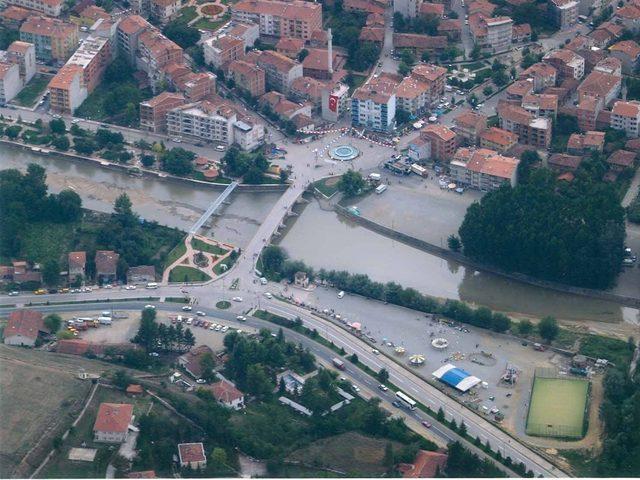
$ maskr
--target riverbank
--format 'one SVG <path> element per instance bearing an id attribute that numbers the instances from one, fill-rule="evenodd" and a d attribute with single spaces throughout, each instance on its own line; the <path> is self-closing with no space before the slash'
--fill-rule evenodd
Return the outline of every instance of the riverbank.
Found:
<path id="1" fill-rule="evenodd" d="M 452 260 L 479 271 L 487 272 L 534 286 L 569 294 L 613 302 L 632 308 L 640 308 L 640 297 L 626 296 L 598 290 L 576 287 L 555 282 L 541 280 L 524 274 L 506 272 L 492 266 L 476 262 L 460 253 L 449 250 L 382 225 L 371 220 L 355 214 L 340 205 L 335 205 L 336 213 L 368 229 L 418 249 L 438 256 L 447 260 Z"/>

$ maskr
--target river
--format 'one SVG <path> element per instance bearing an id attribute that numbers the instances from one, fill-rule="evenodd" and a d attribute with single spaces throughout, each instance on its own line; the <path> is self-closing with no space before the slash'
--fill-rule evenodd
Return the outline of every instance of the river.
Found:
<path id="1" fill-rule="evenodd" d="M 469 269 L 455 262 L 445 260 L 368 230 L 347 220 L 331 211 L 324 211 L 315 199 L 305 207 L 301 215 L 290 221 L 286 234 L 279 242 L 292 259 L 301 259 L 315 268 L 335 269 L 367 274 L 374 280 L 384 282 L 392 281 L 436 297 L 457 299 L 509 313 L 538 317 L 552 315 L 561 319 L 573 321 L 627 322 L 640 325 L 640 311 L 605 301 L 565 294 L 507 279 L 494 274 L 482 273 Z"/>
<path id="2" fill-rule="evenodd" d="M 574 321 L 626 322 L 640 324 L 640 311 L 608 302 L 559 293 L 506 279 L 500 276 L 472 271 L 460 265 L 410 247 L 351 223 L 330 211 L 323 211 L 313 199 L 299 217 L 292 219 L 280 242 L 292 258 L 302 260 L 316 268 L 339 269 L 368 274 L 372 279 L 383 282 L 394 281 L 433 296 L 458 299 L 506 312 L 539 317 L 547 315 Z M 109 213 L 117 196 L 125 192 L 130 196 L 135 209 L 143 218 L 187 231 L 221 190 L 174 180 L 129 176 L 119 171 L 102 168 L 96 165 L 54 156 L 42 156 L 17 148 L 0 145 L 0 169 L 11 168 L 25 169 L 30 162 L 46 167 L 48 188 L 54 193 L 66 188 L 72 188 L 82 197 L 85 208 Z M 277 200 L 279 193 L 254 193 L 240 192 L 233 195 L 214 221 L 209 235 L 215 234 L 215 238 L 239 246 L 245 246 Z"/>

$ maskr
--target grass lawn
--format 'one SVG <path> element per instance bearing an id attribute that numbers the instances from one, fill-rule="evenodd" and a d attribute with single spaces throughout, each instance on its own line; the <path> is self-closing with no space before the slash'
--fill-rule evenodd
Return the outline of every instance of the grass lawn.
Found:
<path id="1" fill-rule="evenodd" d="M 27 226 L 22 238 L 22 250 L 26 258 L 35 262 L 43 263 L 50 259 L 60 259 L 62 255 L 70 251 L 78 224 L 72 225 L 67 225 L 52 223 L 38 223 Z"/>
<path id="2" fill-rule="evenodd" d="M 202 17 L 196 22 L 192 26 L 199 29 L 214 31 L 218 30 L 221 26 L 228 22 L 230 18 L 230 14 L 227 13 L 218 19 L 214 20 L 206 17 Z"/>
<path id="3" fill-rule="evenodd" d="M 333 468 L 344 472 L 351 476 L 375 477 L 384 474 L 387 469 L 384 464 L 385 447 L 389 442 L 396 451 L 403 445 L 386 439 L 377 439 L 353 432 L 349 432 L 316 441 L 304 448 L 295 451 L 287 457 L 288 460 L 301 461 L 315 466 Z"/>
<path id="4" fill-rule="evenodd" d="M 225 259 L 224 262 L 219 263 L 214 266 L 213 270 L 216 275 L 220 275 L 231 268 L 235 263 L 237 259 L 230 256 Z M 222 269 L 222 265 L 226 265 L 226 269 Z"/>
<path id="5" fill-rule="evenodd" d="M 197 282 L 206 281 L 211 279 L 211 277 L 205 273 L 198 270 L 192 267 L 186 266 L 177 266 L 170 272 L 169 281 L 172 282 Z"/>
<path id="6" fill-rule="evenodd" d="M 194 19 L 198 16 L 195 6 L 190 6 L 180 10 L 180 14 L 174 21 L 174 22 L 186 24 Z"/>
<path id="7" fill-rule="evenodd" d="M 587 335 L 581 339 L 579 353 L 596 358 L 603 358 L 616 364 L 616 366 L 625 366 L 630 363 L 633 353 L 633 349 L 629 348 L 629 344 L 621 340 L 595 335 Z"/>
<path id="8" fill-rule="evenodd" d="M 65 442 L 59 453 L 52 458 L 42 473 L 42 478 L 105 478 L 106 469 L 110 459 L 117 452 L 117 448 L 112 448 L 107 444 L 93 442 L 93 427 L 100 404 L 104 402 L 115 403 L 130 403 L 134 405 L 134 418 L 139 418 L 148 411 L 151 401 L 150 397 L 129 398 L 122 391 L 101 387 L 99 387 L 87 410 L 81 420 Z M 93 463 L 71 461 L 67 459 L 71 447 L 80 447 L 84 441 L 88 448 L 97 448 L 98 452 Z"/>
<path id="9" fill-rule="evenodd" d="M 350 96 L 355 90 L 356 89 L 364 83 L 366 79 L 366 76 L 360 75 L 355 75 L 354 73 L 353 78 L 353 86 L 350 86 L 349 92 Z"/>
<path id="10" fill-rule="evenodd" d="M 341 177 L 334 177 L 330 178 L 324 179 L 314 183 L 314 187 L 324 195 L 329 198 L 333 196 L 338 190 L 338 183 Z"/>
<path id="11" fill-rule="evenodd" d="M 536 377 L 534 380 L 533 391 L 527 419 L 526 434 L 531 435 L 572 438 L 582 438 L 589 383 L 587 380 L 572 378 L 548 378 Z"/>
<path id="12" fill-rule="evenodd" d="M 36 101 L 46 88 L 51 78 L 47 76 L 39 75 L 35 75 L 32 79 L 15 98 L 16 103 L 22 106 L 30 107 L 33 106 Z"/>
<path id="13" fill-rule="evenodd" d="M 196 238 L 193 238 L 191 243 L 192 247 L 196 250 L 214 254 L 215 255 L 223 255 L 229 251 L 216 245 L 212 245 L 205 242 Z"/>
<path id="14" fill-rule="evenodd" d="M 186 247 L 183 242 L 181 242 L 175 246 L 167 256 L 164 265 L 165 269 L 186 253 Z"/>
<path id="15" fill-rule="evenodd" d="M 224 310 L 229 308 L 231 307 L 231 303 L 227 301 L 220 301 L 216 303 L 216 308 Z"/>

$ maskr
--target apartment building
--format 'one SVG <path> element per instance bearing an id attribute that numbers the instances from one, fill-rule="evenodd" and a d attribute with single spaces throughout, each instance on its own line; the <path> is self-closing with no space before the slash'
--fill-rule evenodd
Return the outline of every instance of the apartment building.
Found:
<path id="1" fill-rule="evenodd" d="M 291 83 L 289 97 L 296 102 L 309 102 L 313 104 L 314 110 L 319 111 L 321 106 L 322 96 L 322 91 L 328 89 L 329 87 L 327 83 L 310 77 L 303 76 L 296 79 Z"/>
<path id="2" fill-rule="evenodd" d="M 518 144 L 518 136 L 511 132 L 495 127 L 491 127 L 480 134 L 479 138 L 481 147 L 494 150 L 500 153 L 505 153 Z"/>
<path id="3" fill-rule="evenodd" d="M 585 62 L 584 58 L 572 51 L 567 49 L 561 49 L 548 53 L 542 60 L 556 68 L 558 76 L 562 79 L 572 78 L 579 80 L 584 76 L 585 70 Z"/>
<path id="4" fill-rule="evenodd" d="M 444 68 L 433 65 L 426 65 L 420 64 L 415 67 L 410 75 L 404 78 L 399 79 L 399 83 L 396 91 L 397 101 L 397 108 L 401 109 L 414 115 L 418 115 L 423 113 L 434 103 L 440 100 L 444 93 L 444 89 L 447 71 Z"/>
<path id="5" fill-rule="evenodd" d="M 0 12 L 0 20 L 3 26 L 9 29 L 14 30 L 19 30 L 20 27 L 25 20 L 35 13 L 31 10 L 20 7 L 15 6 L 11 5 L 13 6 L 9 6 Z"/>
<path id="6" fill-rule="evenodd" d="M 397 85 L 395 78 L 384 73 L 376 77 L 372 77 L 364 84 L 355 90 L 352 96 L 351 109 L 352 125 L 378 131 L 391 131 L 395 124 L 396 106 L 396 96 L 395 92 Z"/>
<path id="7" fill-rule="evenodd" d="M 618 96 L 621 90 L 621 76 L 609 74 L 593 70 L 577 88 L 579 102 L 586 97 L 590 97 L 601 98 L 604 106 L 610 105 Z"/>
<path id="8" fill-rule="evenodd" d="M 558 96 L 553 94 L 527 94 L 523 99 L 521 104 L 524 109 L 536 117 L 543 117 L 551 119 L 556 119 L 558 108 Z"/>
<path id="9" fill-rule="evenodd" d="M 520 106 L 508 104 L 502 104 L 497 107 L 500 126 L 503 129 L 518 135 L 519 143 L 530 145 L 540 148 L 548 148 L 551 140 L 552 132 L 552 121 L 546 118 L 537 118 L 532 114 Z"/>
<path id="10" fill-rule="evenodd" d="M 7 0 L 6 3 L 12 5 L 32 9 L 52 17 L 58 17 L 62 12 L 64 4 L 64 0 Z"/>
<path id="11" fill-rule="evenodd" d="M 430 142 L 431 159 L 442 161 L 449 161 L 454 155 L 456 148 L 456 133 L 444 125 L 434 124 L 432 125 L 428 125 L 420 131 L 420 138 L 429 142 Z"/>
<path id="12" fill-rule="evenodd" d="M 508 51 L 512 49 L 513 31 L 513 20 L 509 17 L 497 17 L 493 18 L 486 16 L 482 13 L 476 13 L 469 16 L 469 25 L 472 38 L 475 43 L 485 52 L 495 53 Z"/>
<path id="13" fill-rule="evenodd" d="M 156 19 L 162 24 L 166 24 L 174 15 L 176 15 L 182 6 L 181 0 L 150 0 L 149 9 L 150 15 Z"/>
<path id="14" fill-rule="evenodd" d="M 595 130 L 598 116 L 603 110 L 604 106 L 604 102 L 603 98 L 594 96 L 583 96 L 580 100 L 575 110 L 576 116 L 580 130 L 585 131 Z"/>
<path id="15" fill-rule="evenodd" d="M 394 13 L 400 13 L 403 17 L 408 18 L 415 18 L 418 14 L 420 7 L 424 1 L 421 0 L 393 0 L 393 9 Z"/>
<path id="16" fill-rule="evenodd" d="M 610 56 L 600 61 L 595 65 L 593 70 L 596 71 L 609 74 L 611 75 L 622 76 L 622 62 L 618 59 L 614 57 Z"/>
<path id="17" fill-rule="evenodd" d="M 218 69 L 224 69 L 230 63 L 236 60 L 239 60 L 245 57 L 245 43 L 243 39 L 228 35 L 222 35 L 209 38 L 203 42 L 204 56 L 206 64 L 211 65 Z"/>
<path id="18" fill-rule="evenodd" d="M 0 64 L 0 104 L 3 105 L 13 99 L 20 91 L 23 85 L 20 78 L 19 66 L 13 62 L 2 61 Z"/>
<path id="19" fill-rule="evenodd" d="M 20 29 L 20 40 L 35 45 L 35 51 L 36 59 L 45 62 L 52 61 L 63 62 L 67 60 L 77 48 L 79 39 L 78 34 L 78 27 L 74 24 L 66 22 L 57 19 L 41 16 L 31 16 L 22 25 Z"/>
<path id="20" fill-rule="evenodd" d="M 634 73 L 639 64 L 640 58 L 640 46 L 634 40 L 626 40 L 613 44 L 609 49 L 611 56 L 620 60 L 622 67 L 622 72 L 626 74 Z"/>
<path id="21" fill-rule="evenodd" d="M 605 141 L 605 132 L 593 131 L 587 131 L 583 134 L 579 134 L 577 133 L 571 134 L 567 143 L 567 153 L 574 155 L 587 155 L 594 151 L 602 152 Z"/>
<path id="22" fill-rule="evenodd" d="M 8 46 L 6 53 L 6 61 L 19 65 L 19 74 L 23 87 L 32 79 L 36 72 L 36 67 L 35 46 L 30 43 L 19 41 L 14 41 Z"/>
<path id="23" fill-rule="evenodd" d="M 298 103 L 288 100 L 282 93 L 271 91 L 261 97 L 258 104 L 262 107 L 267 106 L 282 119 L 292 120 L 299 115 L 310 117 L 312 113 L 312 105 L 309 103 Z"/>
<path id="24" fill-rule="evenodd" d="M 568 29 L 577 23 L 578 15 L 578 8 L 579 2 L 572 0 L 549 0 L 549 12 L 552 22 L 561 30 Z"/>
<path id="25" fill-rule="evenodd" d="M 317 30 L 322 30 L 322 7 L 320 3 L 315 3 L 298 0 L 288 2 L 277 0 L 242 0 L 231 7 L 232 19 L 241 22 L 258 24 L 260 35 L 275 37 L 291 37 L 309 40 L 313 32 Z"/>
<path id="26" fill-rule="evenodd" d="M 517 169 L 519 162 L 516 158 L 504 156 L 493 150 L 482 148 L 476 150 L 461 148 L 456 153 L 454 158 L 449 165 L 451 178 L 455 183 L 486 192 L 495 190 L 506 184 L 515 187 L 517 179 Z"/>
<path id="27" fill-rule="evenodd" d="M 301 50 L 305 48 L 305 40 L 298 38 L 281 37 L 276 44 L 276 51 L 288 57 L 296 60 Z"/>
<path id="28" fill-rule="evenodd" d="M 103 37 L 91 36 L 86 38 L 77 50 L 53 78 L 49 84 L 51 109 L 57 113 L 72 114 L 82 103 L 101 81 L 105 70 L 112 58 L 112 54 L 109 40 Z"/>
<path id="29" fill-rule="evenodd" d="M 330 89 L 326 88 L 321 91 L 321 111 L 322 111 L 321 115 L 324 120 L 336 122 L 348 111 L 350 101 L 349 98 L 349 87 L 339 82 Z"/>
<path id="30" fill-rule="evenodd" d="M 171 83 L 177 91 L 183 93 L 187 102 L 191 103 L 206 99 L 215 94 L 216 88 L 216 81 L 217 77 L 211 72 L 201 72 L 197 73 L 190 71 L 185 75 L 182 75 L 171 80 Z"/>
<path id="31" fill-rule="evenodd" d="M 261 68 L 265 73 L 266 88 L 275 90 L 285 94 L 289 93 L 289 88 L 291 84 L 295 79 L 303 76 L 303 65 L 283 55 L 276 52 L 267 50 L 262 52 L 257 59 L 257 66 Z"/>
<path id="32" fill-rule="evenodd" d="M 162 93 L 150 99 L 140 103 L 140 129 L 156 133 L 161 133 L 166 132 L 167 128 L 166 117 L 168 111 L 186 104 L 184 95 L 180 93 L 168 92 L 162 92 Z"/>
<path id="33" fill-rule="evenodd" d="M 238 60 L 230 63 L 228 67 L 228 76 L 234 80 L 236 86 L 248 93 L 254 97 L 258 97 L 264 94 L 266 90 L 265 87 L 266 81 L 265 72 L 257 66 L 242 60 Z"/>
<path id="34" fill-rule="evenodd" d="M 555 87 L 557 78 L 557 72 L 555 67 L 547 63 L 540 62 L 532 65 L 523 72 L 520 77 L 522 79 L 530 78 L 533 80 L 534 92 L 538 93 L 549 87 Z"/>
<path id="35" fill-rule="evenodd" d="M 167 130 L 170 135 L 183 136 L 209 142 L 218 142 L 228 145 L 237 144 L 245 150 L 251 150 L 258 147 L 264 140 L 264 127 L 260 124 L 252 124 L 245 120 L 239 120 L 238 115 L 233 107 L 223 102 L 214 103 L 206 100 L 201 102 L 188 104 L 171 109 L 167 113 Z"/>
<path id="36" fill-rule="evenodd" d="M 487 124 L 488 118 L 484 115 L 475 112 L 470 110 L 466 110 L 455 117 L 453 121 L 453 129 L 456 133 L 458 137 L 459 143 L 465 143 L 470 145 L 474 145 L 478 143 L 480 134 L 487 128 Z"/>
<path id="37" fill-rule="evenodd" d="M 611 117 L 610 124 L 611 128 L 618 130 L 622 130 L 626 133 L 627 137 L 638 138 L 639 134 L 640 112 L 640 102 L 634 101 L 616 101 L 611 111 Z"/>
<path id="38" fill-rule="evenodd" d="M 534 86 L 533 79 L 528 78 L 526 79 L 521 79 L 516 81 L 507 87 L 506 92 L 507 100 L 516 102 L 520 103 L 525 96 L 533 92 Z"/>
<path id="39" fill-rule="evenodd" d="M 117 31 L 117 43 L 119 53 L 125 57 L 131 65 L 136 65 L 136 55 L 138 47 L 138 40 L 140 35 L 149 28 L 154 28 L 145 19 L 138 15 L 130 15 L 121 20 L 118 24 Z"/>

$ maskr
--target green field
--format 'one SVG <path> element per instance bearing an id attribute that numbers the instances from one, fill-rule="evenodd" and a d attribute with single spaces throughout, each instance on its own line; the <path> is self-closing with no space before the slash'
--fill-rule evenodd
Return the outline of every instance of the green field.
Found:
<path id="1" fill-rule="evenodd" d="M 528 435 L 581 439 L 584 435 L 585 418 L 589 384 L 588 380 L 573 378 L 546 378 L 536 375 L 534 382 L 527 422 L 526 431 Z"/>

